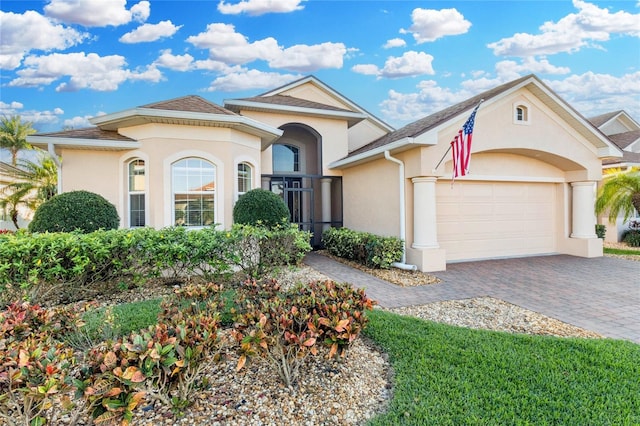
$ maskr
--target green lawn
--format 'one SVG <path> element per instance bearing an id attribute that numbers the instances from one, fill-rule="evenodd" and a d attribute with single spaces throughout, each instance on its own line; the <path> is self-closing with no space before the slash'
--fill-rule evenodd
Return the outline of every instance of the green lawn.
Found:
<path id="1" fill-rule="evenodd" d="M 370 314 L 371 322 L 365 333 L 388 351 L 395 373 L 394 397 L 388 412 L 373 419 L 372 425 L 640 425 L 640 345 L 618 340 L 572 339 L 511 334 L 467 329 L 429 322 L 377 310 Z"/>
<path id="2" fill-rule="evenodd" d="M 640 257 L 640 248 L 632 249 L 623 249 L 609 248 L 605 247 L 603 250 L 605 254 L 629 255 L 634 255 Z"/>
<path id="3" fill-rule="evenodd" d="M 369 314 L 370 322 L 365 334 L 374 340 L 388 353 L 395 372 L 393 395 L 388 411 L 372 420 L 371 425 L 640 425 L 640 345 L 618 340 L 574 339 L 521 335 L 468 329 L 435 323 L 376 310 Z M 114 307 L 113 314 L 118 320 L 120 331 L 127 331 L 152 324 L 159 307 L 159 299 Z M 87 320 L 93 324 L 103 321 L 103 311 L 91 314 Z"/>

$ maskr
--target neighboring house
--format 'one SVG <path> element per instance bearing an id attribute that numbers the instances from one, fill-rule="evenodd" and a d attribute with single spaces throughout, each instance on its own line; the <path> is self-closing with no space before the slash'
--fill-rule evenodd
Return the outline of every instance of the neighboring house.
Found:
<path id="1" fill-rule="evenodd" d="M 281 194 L 289 207 L 292 221 L 314 233 L 314 244 L 319 244 L 322 230 L 329 226 L 341 226 L 406 239 L 406 261 L 425 271 L 444 270 L 448 262 L 490 258 L 560 253 L 589 257 L 602 256 L 602 241 L 595 236 L 594 204 L 596 183 L 601 180 L 603 159 L 622 157 L 622 153 L 608 138 L 534 76 L 530 75 L 496 88 L 396 130 L 311 75 L 253 98 L 226 100 L 223 108 L 193 95 L 97 117 L 91 120 L 97 127 L 30 136 L 27 141 L 62 156 L 61 185 L 63 191 L 82 189 L 100 193 L 117 206 L 123 227 L 183 225 L 197 227 L 217 223 L 226 228 L 232 225 L 232 208 L 239 195 L 259 186 Z M 480 99 L 485 99 L 476 116 L 470 174 L 451 183 L 451 155 L 444 156 L 451 141 Z"/>
<path id="2" fill-rule="evenodd" d="M 16 181 L 15 177 L 18 170 L 9 164 L 0 161 L 0 191 L 7 185 Z M 9 209 L 0 207 L 0 230 L 10 230 L 15 231 L 16 229 L 12 221 Z M 34 213 L 29 208 L 21 204 L 18 208 L 18 225 L 22 228 L 26 228 Z M 0 193 L 0 199 L 4 196 Z"/>
<path id="3" fill-rule="evenodd" d="M 604 133 L 616 146 L 622 150 L 623 156 L 619 158 L 603 160 L 603 169 L 616 169 L 627 170 L 633 167 L 640 168 L 640 125 L 631 117 L 626 112 L 621 110 L 596 116 L 589 119 L 590 122 Z M 629 220 L 640 220 L 640 215 L 637 211 L 635 216 L 625 222 L 623 217 L 619 217 L 615 223 L 611 224 L 606 216 L 599 218 L 599 223 L 605 225 L 607 230 L 606 232 L 605 241 L 614 242 L 619 242 L 624 231 L 628 229 Z"/>

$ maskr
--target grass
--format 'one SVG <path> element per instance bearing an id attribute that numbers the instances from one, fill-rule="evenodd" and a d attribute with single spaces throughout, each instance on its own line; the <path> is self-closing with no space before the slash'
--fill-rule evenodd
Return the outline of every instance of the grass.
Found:
<path id="1" fill-rule="evenodd" d="M 608 248 L 606 247 L 603 249 L 605 254 L 629 255 L 634 255 L 640 257 L 640 248 L 635 249 L 624 249 Z"/>
<path id="2" fill-rule="evenodd" d="M 365 333 L 388 352 L 395 372 L 394 395 L 388 411 L 372 420 L 370 425 L 593 425 L 639 425 L 640 419 L 640 345 L 618 340 L 576 339 L 520 335 L 468 329 L 439 324 L 377 310 L 370 314 L 371 321 Z"/>
<path id="3" fill-rule="evenodd" d="M 388 353 L 395 373 L 393 396 L 387 411 L 370 421 L 370 426 L 390 425 L 635 425 L 640 423 L 640 345 L 620 340 L 563 338 L 522 335 L 461 328 L 375 310 L 369 314 L 370 321 L 365 333 Z M 121 335 L 156 323 L 161 299 L 143 301 L 115 306 L 112 311 L 117 327 L 114 334 Z M 85 315 L 88 329 L 98 333 L 105 322 L 105 309 L 100 309 Z M 228 302 L 233 300 L 232 292 L 223 296 Z"/>

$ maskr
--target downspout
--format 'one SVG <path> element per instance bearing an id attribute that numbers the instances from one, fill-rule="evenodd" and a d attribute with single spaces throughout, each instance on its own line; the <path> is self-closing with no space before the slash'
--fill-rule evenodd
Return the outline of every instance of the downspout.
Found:
<path id="1" fill-rule="evenodd" d="M 391 266 L 404 270 L 416 271 L 418 266 L 414 265 L 406 264 L 406 238 L 405 195 L 404 163 L 400 160 L 391 156 L 388 150 L 385 150 L 384 155 L 386 159 L 399 165 L 399 201 L 400 223 L 400 237 L 403 241 L 403 249 L 401 262 L 393 262 Z"/>
<path id="2" fill-rule="evenodd" d="M 49 142 L 47 146 L 48 148 L 48 152 L 51 156 L 57 168 L 57 194 L 60 194 L 62 191 L 62 165 L 55 151 L 55 146 L 53 142 Z"/>

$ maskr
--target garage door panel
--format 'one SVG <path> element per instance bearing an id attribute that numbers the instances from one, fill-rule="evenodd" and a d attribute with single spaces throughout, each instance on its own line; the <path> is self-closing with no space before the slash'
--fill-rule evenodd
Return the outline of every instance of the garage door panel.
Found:
<path id="1" fill-rule="evenodd" d="M 469 182 L 455 183 L 454 189 L 447 183 L 437 184 L 438 240 L 441 246 L 447 250 L 447 260 L 461 260 L 535 254 L 555 252 L 555 184 L 541 183 Z"/>

